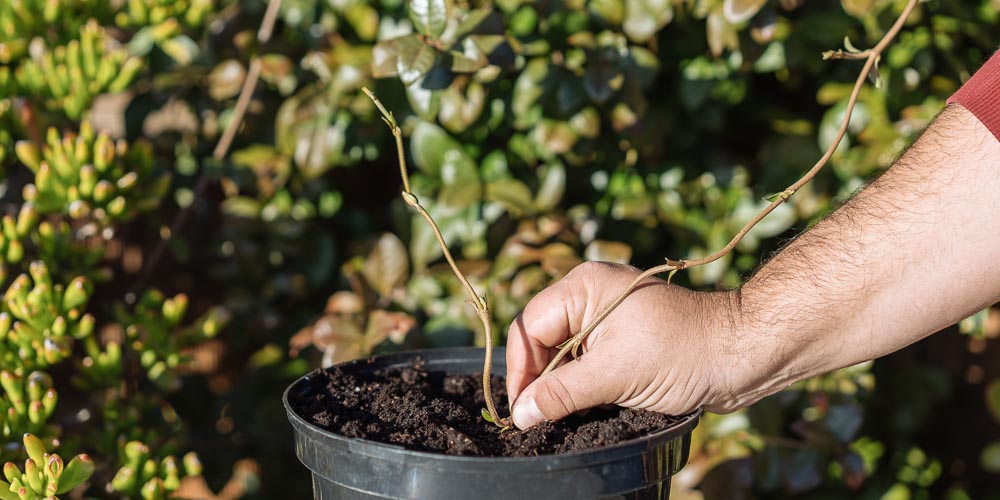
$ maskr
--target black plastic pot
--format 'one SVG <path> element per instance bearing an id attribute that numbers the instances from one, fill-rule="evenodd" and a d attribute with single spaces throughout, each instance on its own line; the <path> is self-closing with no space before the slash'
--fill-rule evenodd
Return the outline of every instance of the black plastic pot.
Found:
<path id="1" fill-rule="evenodd" d="M 308 375 L 293 383 L 284 393 L 283 402 L 295 432 L 296 455 L 311 470 L 315 498 L 324 500 L 386 498 L 451 500 L 506 498 L 561 499 L 606 498 L 668 499 L 671 476 L 687 464 L 690 436 L 700 417 L 700 411 L 668 429 L 611 447 L 572 453 L 528 457 L 492 458 L 455 456 L 408 450 L 399 446 L 341 436 L 312 425 L 294 412 L 289 404 L 289 396 L 299 393 L 311 380 Z M 451 348 L 393 354 L 342 364 L 342 368 L 363 371 L 413 364 L 416 357 L 423 358 L 427 370 L 460 373 L 481 373 L 484 350 L 479 348 Z M 495 353 L 493 369 L 496 374 L 505 374 L 505 356 L 502 348 Z"/>

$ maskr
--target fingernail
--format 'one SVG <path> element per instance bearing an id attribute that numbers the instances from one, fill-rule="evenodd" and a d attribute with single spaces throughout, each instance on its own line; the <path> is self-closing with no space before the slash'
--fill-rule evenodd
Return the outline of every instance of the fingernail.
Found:
<path id="1" fill-rule="evenodd" d="M 512 417 L 516 426 L 521 429 L 526 429 L 543 421 L 545 418 L 539 409 L 532 396 L 528 395 L 527 396 L 519 397 L 512 409 Z"/>

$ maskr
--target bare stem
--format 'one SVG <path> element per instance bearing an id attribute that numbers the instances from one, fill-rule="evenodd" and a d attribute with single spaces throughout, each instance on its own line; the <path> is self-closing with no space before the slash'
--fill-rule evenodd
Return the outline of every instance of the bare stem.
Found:
<path id="1" fill-rule="evenodd" d="M 692 260 L 668 260 L 665 264 L 648 269 L 642 273 L 607 307 L 581 331 L 560 345 L 560 349 L 541 375 L 545 375 L 557 367 L 567 354 L 572 354 L 574 358 L 578 357 L 578 352 L 585 338 L 630 294 L 646 279 L 661 273 L 680 270 L 707 264 L 715 261 L 730 253 L 751 229 L 780 205 L 785 202 L 816 175 L 830 160 L 847 131 L 853 111 L 861 90 L 869 73 L 878 62 L 883 52 L 899 32 L 919 0 L 909 0 L 898 18 L 875 47 L 856 53 L 833 51 L 824 54 L 824 59 L 864 59 L 865 63 L 856 80 L 848 101 L 844 117 L 835 138 L 822 156 L 800 179 L 783 191 L 740 230 L 725 247 L 708 256 Z"/>
<path id="2" fill-rule="evenodd" d="M 451 269 L 470 297 L 469 303 L 473 305 L 479 318 L 483 325 L 485 338 L 485 356 L 483 374 L 483 388 L 487 409 L 493 422 L 500 427 L 508 427 L 512 424 L 509 419 L 504 419 L 499 416 L 493 399 L 490 380 L 493 351 L 493 341 L 492 326 L 489 309 L 485 298 L 479 295 L 459 268 L 450 251 L 437 224 L 426 210 L 419 202 L 418 198 L 411 192 L 406 164 L 401 130 L 396 121 L 393 114 L 385 108 L 369 88 L 363 88 L 363 90 L 381 112 L 383 120 L 389 127 L 395 139 L 397 149 L 400 172 L 404 186 L 402 197 L 407 204 L 416 211 L 427 223 L 432 230 L 443 253 Z"/>

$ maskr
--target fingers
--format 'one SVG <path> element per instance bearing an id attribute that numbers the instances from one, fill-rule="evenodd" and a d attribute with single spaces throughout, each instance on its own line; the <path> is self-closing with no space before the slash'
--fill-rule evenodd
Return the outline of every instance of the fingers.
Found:
<path id="1" fill-rule="evenodd" d="M 580 329 L 585 315 L 586 287 L 571 273 L 535 296 L 510 326 L 508 332 L 506 356 L 507 364 L 507 384 L 509 401 L 516 400 L 521 391 L 540 375 L 554 355 L 552 348 L 565 340 Z"/>
<path id="2" fill-rule="evenodd" d="M 525 429 L 546 420 L 552 421 L 561 419 L 575 412 L 603 404 L 614 402 L 621 391 L 616 389 L 615 376 L 597 356 L 585 356 L 576 361 L 569 362 L 536 380 L 523 390 L 513 405 L 512 416 L 514 423 L 518 428 Z"/>

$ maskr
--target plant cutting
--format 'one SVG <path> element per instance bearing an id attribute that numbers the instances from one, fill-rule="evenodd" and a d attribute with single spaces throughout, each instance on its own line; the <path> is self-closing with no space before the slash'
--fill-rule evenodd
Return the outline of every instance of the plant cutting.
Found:
<path id="1" fill-rule="evenodd" d="M 857 59 L 865 62 L 855 83 L 836 137 L 821 158 L 797 181 L 779 193 L 769 197 L 769 204 L 736 233 L 727 245 L 707 257 L 690 260 L 667 259 L 664 265 L 654 267 L 642 273 L 608 306 L 597 315 L 596 319 L 560 346 L 558 353 L 545 369 L 542 376 L 559 366 L 569 356 L 576 358 L 585 354 L 581 352 L 584 339 L 645 279 L 661 273 L 669 273 L 668 280 L 678 271 L 714 262 L 731 252 L 753 227 L 792 196 L 815 176 L 828 162 L 847 131 L 853 110 L 864 82 L 869 77 L 879 86 L 878 64 L 882 54 L 891 41 L 895 37 L 918 2 L 909 0 L 893 25 L 873 48 L 863 51 L 855 49 L 849 40 L 845 39 L 845 49 L 823 53 L 824 59 Z M 500 429 L 493 434 L 498 434 L 509 429 L 511 425 L 509 418 L 500 416 L 494 396 L 496 382 L 490 372 L 496 368 L 494 360 L 492 327 L 489 308 L 484 297 L 477 292 L 454 260 L 437 224 L 411 189 L 407 171 L 401 128 L 393 115 L 368 89 L 363 89 L 375 104 L 392 133 L 396 144 L 403 187 L 402 198 L 407 205 L 418 213 L 431 229 L 450 268 L 462 285 L 483 326 L 485 341 L 484 361 L 481 380 L 483 402 L 487 407 L 481 411 L 482 417 Z M 317 386 L 315 380 L 306 380 L 288 390 L 285 397 L 314 396 L 319 400 L 330 398 L 333 403 L 330 411 L 314 413 L 312 423 L 339 430 L 348 436 L 367 437 L 379 434 L 380 430 L 368 431 L 356 428 L 356 424 L 337 425 L 337 408 L 345 401 Z M 421 381 L 420 363 L 447 365 L 409 358 L 394 357 L 384 365 L 385 371 L 375 377 L 375 384 L 391 384 L 386 375 Z M 348 378 L 362 398 L 371 390 L 370 378 L 351 378 L 354 373 L 347 368 L 357 369 L 359 365 L 355 363 L 340 370 L 335 369 L 325 380 L 319 373 L 313 376 L 329 388 L 341 383 L 340 378 Z M 469 435 L 460 433 L 452 437 L 456 440 L 470 439 Z M 290 409 L 290 416 L 297 427 L 301 427 L 295 419 L 299 417 Z M 406 366 L 407 362 L 417 366 Z M 567 450 L 546 450 L 547 452 Z"/>

